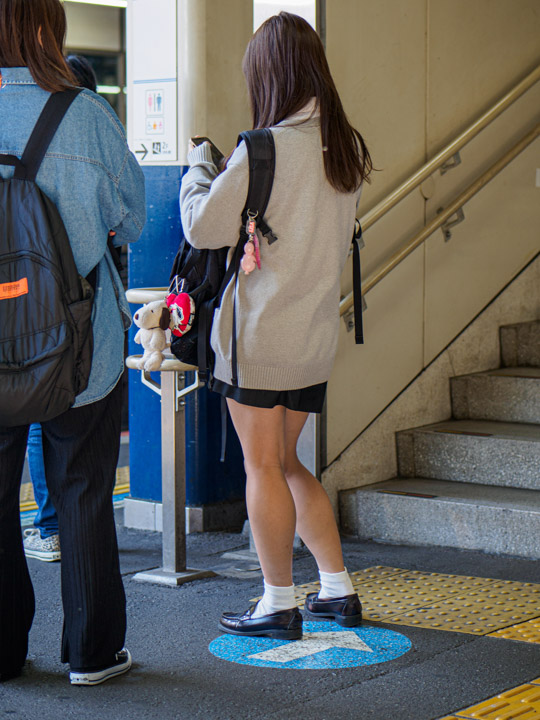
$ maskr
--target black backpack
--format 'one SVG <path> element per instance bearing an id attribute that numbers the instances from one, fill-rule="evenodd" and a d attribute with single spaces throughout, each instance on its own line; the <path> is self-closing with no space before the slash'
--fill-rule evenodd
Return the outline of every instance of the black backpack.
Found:
<path id="1" fill-rule="evenodd" d="M 248 150 L 249 178 L 248 193 L 239 231 L 239 239 L 228 269 L 225 264 L 230 247 L 213 250 L 192 248 L 184 237 L 173 263 L 170 279 L 173 293 L 187 292 L 195 302 L 195 316 L 190 330 L 180 337 L 172 335 L 171 352 L 183 362 L 197 366 L 202 380 L 211 379 L 214 362 L 214 355 L 210 345 L 210 337 L 214 313 L 219 306 L 226 288 L 233 277 L 237 280 L 244 246 L 248 238 L 246 227 L 248 216 L 254 217 L 256 226 L 271 244 L 277 239 L 264 219 L 273 183 L 275 164 L 275 148 L 272 133 L 267 128 L 242 132 L 239 136 L 238 145 L 243 139 Z M 236 307 L 233 316 L 232 358 L 233 370 L 233 384 L 237 384 L 236 359 Z"/>
<path id="2" fill-rule="evenodd" d="M 69 409 L 77 396 L 87 387 L 91 366 L 93 347 L 91 319 L 94 293 L 95 268 L 87 280 L 79 275 L 65 228 L 57 208 L 34 182 L 46 151 L 63 117 L 80 90 L 73 89 L 51 95 L 45 105 L 28 142 L 21 159 L 11 155 L 0 155 L 0 164 L 15 166 L 14 176 L 6 180 L 0 178 L 0 426 L 14 426 L 49 420 Z"/>

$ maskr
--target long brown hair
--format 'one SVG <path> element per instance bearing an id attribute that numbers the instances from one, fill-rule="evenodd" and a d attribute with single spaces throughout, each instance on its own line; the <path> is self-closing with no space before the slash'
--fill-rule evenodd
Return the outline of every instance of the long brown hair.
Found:
<path id="1" fill-rule="evenodd" d="M 64 9 L 60 0 L 0 0 L 0 67 L 12 67 L 27 66 L 37 84 L 46 91 L 53 92 L 62 91 L 76 84 L 75 79 L 63 56 L 63 48 L 66 32 L 66 19 Z"/>
<path id="2" fill-rule="evenodd" d="M 306 20 L 296 15 L 284 11 L 269 18 L 256 32 L 249 43 L 243 61 L 243 71 L 246 79 L 250 101 L 254 128 L 269 127 L 275 125 L 301 109 L 314 97 L 320 109 L 321 137 L 324 150 L 324 165 L 327 179 L 336 190 L 343 192 L 353 192 L 369 175 L 372 169 L 371 157 L 361 135 L 348 121 L 331 75 L 324 49 L 319 37 Z"/>

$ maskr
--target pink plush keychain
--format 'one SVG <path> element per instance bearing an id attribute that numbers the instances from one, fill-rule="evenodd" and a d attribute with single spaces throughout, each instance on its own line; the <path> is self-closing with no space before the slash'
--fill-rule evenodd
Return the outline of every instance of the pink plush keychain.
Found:
<path id="1" fill-rule="evenodd" d="M 256 268 L 261 269 L 261 260 L 259 240 L 256 233 L 256 223 L 255 219 L 258 214 L 252 215 L 248 210 L 248 219 L 246 225 L 246 232 L 248 235 L 248 240 L 244 246 L 244 255 L 241 260 L 241 267 L 246 275 L 253 271 Z"/>
<path id="2" fill-rule="evenodd" d="M 253 243 L 248 241 L 244 247 L 244 254 L 241 260 L 241 267 L 246 274 L 248 274 L 255 269 L 256 265 L 256 260 L 254 255 L 255 249 Z"/>

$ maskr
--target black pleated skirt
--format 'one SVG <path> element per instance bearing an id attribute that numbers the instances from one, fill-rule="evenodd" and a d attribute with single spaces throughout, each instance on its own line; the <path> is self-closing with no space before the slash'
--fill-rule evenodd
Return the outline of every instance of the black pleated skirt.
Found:
<path id="1" fill-rule="evenodd" d="M 252 389 L 235 387 L 214 378 L 210 389 L 220 394 L 226 398 L 230 398 L 241 404 L 262 408 L 272 408 L 279 405 L 294 411 L 313 413 L 322 413 L 327 383 L 323 383 L 299 389 L 282 391 Z"/>

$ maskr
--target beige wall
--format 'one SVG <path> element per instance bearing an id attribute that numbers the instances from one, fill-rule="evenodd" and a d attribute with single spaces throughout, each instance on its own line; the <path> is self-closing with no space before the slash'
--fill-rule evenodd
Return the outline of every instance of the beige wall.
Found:
<path id="1" fill-rule="evenodd" d="M 253 33 L 253 0 L 228 0 L 226 4 L 228 11 L 224 12 L 222 0 L 207 0 L 207 21 L 210 29 L 207 36 L 208 50 L 208 66 L 211 70 L 207 75 L 207 94 L 208 134 L 213 137 L 222 151 L 227 153 L 234 149 L 239 131 L 252 128 L 245 82 L 241 67 L 241 63 L 245 49 Z M 219 18 L 217 11 L 220 7 Z"/>
<path id="2" fill-rule="evenodd" d="M 428 8 L 429 16 L 429 31 L 427 41 L 428 82 L 427 105 L 427 151 L 432 153 L 451 139 L 456 130 L 460 130 L 478 114 L 495 102 L 502 91 L 510 89 L 519 77 L 540 62 L 540 3 L 536 0 L 430 0 Z"/>
<path id="3" fill-rule="evenodd" d="M 186 61 L 179 80 L 182 86 L 185 101 L 192 104 L 191 120 L 187 122 L 188 136 L 197 134 L 210 137 L 226 155 L 234 148 L 239 131 L 251 127 L 245 84 L 241 68 L 242 57 L 253 30 L 253 4 L 251 0 L 227 0 L 227 4 L 219 0 L 179 0 L 179 23 L 185 22 L 189 30 L 186 40 L 188 48 L 179 48 L 180 58 L 185 55 Z M 187 142 L 187 138 L 179 138 L 180 143 Z M 180 108 L 180 112 L 185 112 L 185 108 Z"/>
<path id="4" fill-rule="evenodd" d="M 119 8 L 77 3 L 67 0 L 64 4 L 68 28 L 66 45 L 69 49 L 117 52 L 123 51 L 122 42 L 123 30 L 122 25 L 123 11 Z"/>
<path id="5" fill-rule="evenodd" d="M 540 61 L 540 4 L 535 0 L 333 0 L 327 3 L 326 37 L 328 58 L 347 113 L 368 143 L 378 171 L 363 192 L 360 211 L 362 215 L 474 120 Z M 327 409 L 327 463 L 331 463 L 416 376 L 438 355 L 540 249 L 540 189 L 534 186 L 540 146 L 539 139 L 464 208 L 466 221 L 454 229 L 451 241 L 445 242 L 440 229 L 367 296 L 366 346 L 355 348 L 352 336 L 341 327 L 338 358 L 329 386 Z M 365 234 L 366 247 L 362 254 L 364 277 L 386 258 L 491 165 L 498 156 L 539 120 L 540 86 L 533 89 L 462 151 L 462 164 L 450 173 L 432 175 L 428 201 L 418 189 Z M 349 270 L 343 280 L 344 293 L 350 288 Z"/>

